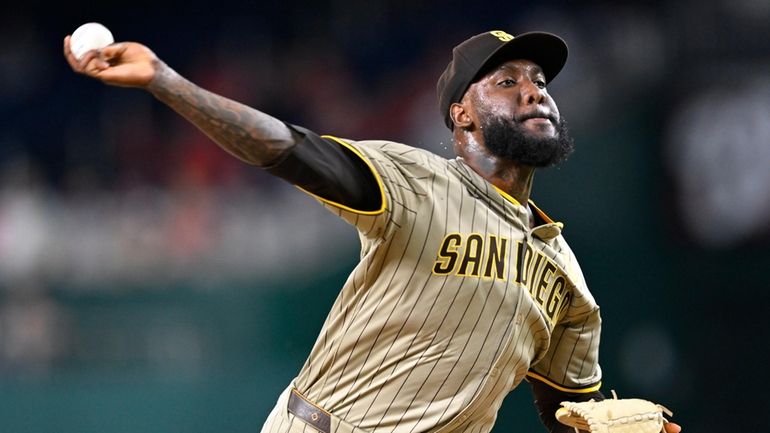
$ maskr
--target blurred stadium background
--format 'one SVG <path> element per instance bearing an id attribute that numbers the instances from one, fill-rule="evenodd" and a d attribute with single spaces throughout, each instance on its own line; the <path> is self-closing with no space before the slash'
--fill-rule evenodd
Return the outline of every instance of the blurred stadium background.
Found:
<path id="1" fill-rule="evenodd" d="M 232 159 L 161 104 L 139 90 L 111 88 L 70 72 L 61 54 L 61 39 L 85 21 L 99 21 L 110 27 L 117 39 L 143 41 L 173 68 L 202 86 L 316 131 L 354 138 L 390 138 L 451 156 L 451 142 L 435 106 L 434 85 L 455 44 L 483 30 L 552 31 L 565 37 L 571 50 L 567 67 L 549 87 L 576 137 L 577 152 L 564 167 L 538 174 L 533 198 L 561 221 L 604 314 L 602 359 L 606 391 L 659 400 L 675 410 L 677 419 L 689 432 L 769 431 L 761 415 L 770 409 L 767 393 L 770 233 L 770 7 L 767 0 L 584 1 L 432 2 L 289 1 L 268 5 L 224 1 L 207 4 L 193 0 L 180 7 L 144 4 L 36 13 L 3 9 L 0 29 L 0 432 L 257 432 L 277 396 L 303 362 L 337 290 L 358 255 L 356 233 L 296 190 Z M 511 393 L 499 417 L 495 432 L 541 432 L 526 385 Z"/>

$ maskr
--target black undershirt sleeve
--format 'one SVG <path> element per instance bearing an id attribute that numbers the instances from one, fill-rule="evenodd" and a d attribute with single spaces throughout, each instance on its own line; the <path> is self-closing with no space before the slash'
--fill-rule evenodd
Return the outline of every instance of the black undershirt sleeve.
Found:
<path id="1" fill-rule="evenodd" d="M 565 401 L 572 401 L 574 402 L 587 401 L 591 399 L 598 400 L 604 400 L 604 396 L 600 391 L 596 391 L 589 393 L 572 393 L 558 390 L 536 379 L 528 379 L 534 396 L 534 402 L 541 420 L 549 433 L 574 433 L 574 429 L 558 422 L 555 417 L 555 413 L 560 407 L 560 402 Z"/>
<path id="2" fill-rule="evenodd" d="M 277 163 L 265 168 L 266 171 L 324 199 L 360 211 L 375 211 L 381 208 L 381 200 L 380 187 L 374 174 L 365 161 L 348 149 L 333 140 L 324 138 L 304 128 L 287 124 L 295 135 L 302 138 L 297 145 Z"/>

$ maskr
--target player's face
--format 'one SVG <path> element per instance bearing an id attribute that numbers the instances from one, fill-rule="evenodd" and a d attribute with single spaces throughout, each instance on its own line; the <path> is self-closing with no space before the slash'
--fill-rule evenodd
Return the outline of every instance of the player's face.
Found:
<path id="1" fill-rule="evenodd" d="M 494 69 L 471 86 L 468 93 L 472 103 L 471 113 L 475 123 L 479 126 L 485 147 L 494 155 L 522 164 L 535 167 L 545 167 L 555 165 L 565 160 L 571 153 L 574 147 L 564 122 L 561 118 L 555 103 L 545 90 L 545 79 L 539 67 L 531 61 L 523 60 L 508 61 Z"/>
<path id="2" fill-rule="evenodd" d="M 554 138 L 558 135 L 557 126 L 560 120 L 560 114 L 554 101 L 547 92 L 546 87 L 545 77 L 540 67 L 532 61 L 526 60 L 512 60 L 503 63 L 489 72 L 473 84 L 469 90 L 473 99 L 473 103 L 480 110 L 477 114 L 480 118 L 489 115 L 509 119 L 519 125 L 521 129 L 534 137 L 541 138 Z"/>

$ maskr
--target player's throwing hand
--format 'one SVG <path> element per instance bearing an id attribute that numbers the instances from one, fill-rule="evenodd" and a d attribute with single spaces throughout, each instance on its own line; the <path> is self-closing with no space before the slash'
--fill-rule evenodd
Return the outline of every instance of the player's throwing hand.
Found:
<path id="1" fill-rule="evenodd" d="M 110 45 L 101 49 L 88 51 L 79 61 L 73 54 L 70 47 L 70 35 L 64 38 L 64 56 L 74 71 L 100 80 L 107 84 L 128 87 L 146 87 L 153 79 L 160 63 L 156 55 L 148 48 L 142 44 L 131 42 L 123 42 Z"/>

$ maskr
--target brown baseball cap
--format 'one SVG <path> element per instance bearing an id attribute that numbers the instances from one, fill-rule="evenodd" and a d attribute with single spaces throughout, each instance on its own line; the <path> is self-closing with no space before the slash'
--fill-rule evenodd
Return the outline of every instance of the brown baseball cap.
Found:
<path id="1" fill-rule="evenodd" d="M 562 70 L 567 58 L 568 49 L 564 40 L 554 34 L 543 32 L 530 32 L 515 36 L 503 31 L 497 30 L 479 34 L 464 41 L 454 48 L 452 60 L 437 81 L 437 90 L 440 110 L 448 129 L 453 130 L 453 123 L 449 114 L 451 104 L 459 102 L 469 86 L 490 68 L 505 61 L 515 59 L 526 59 L 532 61 L 541 67 L 548 83 Z"/>

